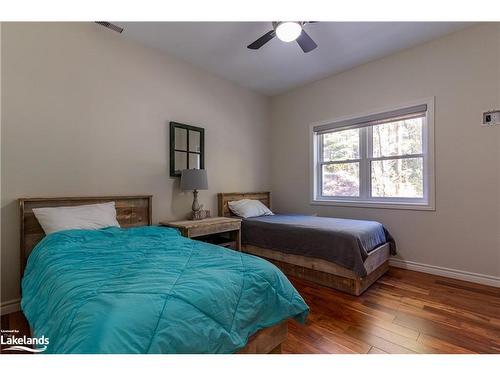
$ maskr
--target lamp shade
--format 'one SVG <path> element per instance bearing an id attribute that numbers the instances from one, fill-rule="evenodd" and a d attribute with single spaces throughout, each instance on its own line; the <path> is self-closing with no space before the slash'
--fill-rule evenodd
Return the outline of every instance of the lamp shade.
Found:
<path id="1" fill-rule="evenodd" d="M 186 169 L 181 171 L 181 177 L 180 188 L 185 191 L 190 190 L 207 190 L 208 186 L 207 175 L 206 170 L 202 169 Z"/>

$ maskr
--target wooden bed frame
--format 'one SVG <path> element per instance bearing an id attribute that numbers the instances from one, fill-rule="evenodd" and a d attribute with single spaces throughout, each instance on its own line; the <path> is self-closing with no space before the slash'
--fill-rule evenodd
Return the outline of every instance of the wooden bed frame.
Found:
<path id="1" fill-rule="evenodd" d="M 27 198 L 23 198 L 19 199 L 20 215 L 20 245 L 21 265 L 20 274 L 22 278 L 28 257 L 33 249 L 45 236 L 44 232 L 33 213 L 33 208 L 42 207 L 51 207 L 72 206 L 102 203 L 114 201 L 117 213 L 117 220 L 122 227 L 131 227 L 152 225 L 152 195 L 136 195 L 134 196 L 108 196 L 86 197 Z M 277 353 L 281 353 L 281 344 L 286 339 L 287 333 L 287 322 L 285 321 L 271 327 L 266 328 L 259 331 L 250 338 L 246 346 L 237 352 L 243 354 L 256 354 Z"/>
<path id="2" fill-rule="evenodd" d="M 20 254 L 21 276 L 23 275 L 27 260 L 32 250 L 45 236 L 44 232 L 33 212 L 33 208 L 73 206 L 104 203 L 114 201 L 117 213 L 117 220 L 122 227 L 146 226 L 152 224 L 152 195 L 138 195 L 136 196 L 112 196 L 90 197 L 68 197 L 46 198 L 19 198 L 20 216 Z"/>
<path id="3" fill-rule="evenodd" d="M 259 247 L 246 244 L 242 244 L 243 251 L 266 259 L 278 266 L 285 274 L 297 277 L 339 290 L 356 296 L 360 295 L 389 269 L 389 259 L 390 255 L 389 244 L 387 243 L 380 246 L 371 252 L 364 263 L 368 273 L 366 277 L 359 277 L 351 270 L 328 261 L 322 259 L 289 254 L 278 250 Z M 254 199 L 260 201 L 271 209 L 271 196 L 270 192 L 254 192 L 244 193 L 237 192 L 233 193 L 218 193 L 218 208 L 219 216 L 225 216 L 229 217 L 233 216 L 229 208 L 227 202 L 242 199 Z"/>

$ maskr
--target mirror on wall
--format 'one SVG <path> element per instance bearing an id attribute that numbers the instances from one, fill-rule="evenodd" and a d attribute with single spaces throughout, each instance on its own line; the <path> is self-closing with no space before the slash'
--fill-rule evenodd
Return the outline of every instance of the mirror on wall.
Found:
<path id="1" fill-rule="evenodd" d="M 183 169 L 204 169 L 204 129 L 202 128 L 170 121 L 170 176 L 175 177 L 180 176 Z"/>

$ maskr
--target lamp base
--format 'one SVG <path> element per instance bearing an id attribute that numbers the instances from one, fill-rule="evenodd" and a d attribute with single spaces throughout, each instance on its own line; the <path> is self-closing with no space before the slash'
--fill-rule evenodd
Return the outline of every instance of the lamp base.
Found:
<path id="1" fill-rule="evenodd" d="M 200 220 L 204 219 L 209 218 L 211 217 L 210 212 L 210 210 L 205 210 L 201 209 L 197 211 L 192 211 L 191 214 L 190 220 Z"/>

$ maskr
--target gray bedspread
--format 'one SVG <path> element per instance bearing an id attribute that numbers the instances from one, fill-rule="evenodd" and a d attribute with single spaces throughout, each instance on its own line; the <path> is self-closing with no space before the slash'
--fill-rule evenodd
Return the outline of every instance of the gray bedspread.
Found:
<path id="1" fill-rule="evenodd" d="M 335 263 L 351 270 L 361 277 L 367 274 L 364 263 L 370 252 L 386 242 L 390 243 L 391 255 L 396 253 L 395 244 L 393 239 L 382 224 L 374 221 L 356 220 L 300 215 L 273 215 L 244 219 L 242 225 L 242 243 L 280 251 L 291 254 L 319 258 Z"/>

